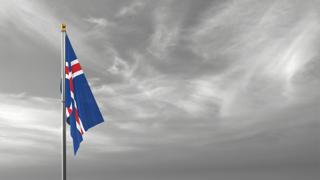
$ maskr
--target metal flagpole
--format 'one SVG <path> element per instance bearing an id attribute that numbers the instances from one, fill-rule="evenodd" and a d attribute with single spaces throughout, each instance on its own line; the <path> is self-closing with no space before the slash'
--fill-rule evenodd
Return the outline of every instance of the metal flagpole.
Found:
<path id="1" fill-rule="evenodd" d="M 62 111 L 62 180 L 66 180 L 66 117 L 65 98 L 65 69 L 66 65 L 65 54 L 65 42 L 66 30 L 66 26 L 65 24 L 61 24 L 61 87 L 62 91 L 61 93 Z"/>

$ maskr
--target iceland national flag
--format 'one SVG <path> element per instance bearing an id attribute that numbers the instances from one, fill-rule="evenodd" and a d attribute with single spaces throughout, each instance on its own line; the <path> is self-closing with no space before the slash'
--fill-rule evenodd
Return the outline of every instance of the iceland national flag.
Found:
<path id="1" fill-rule="evenodd" d="M 73 49 L 69 39 L 66 34 L 65 41 L 65 56 L 66 60 L 65 75 L 65 100 L 66 116 L 68 124 L 70 124 L 70 130 L 73 140 L 74 154 L 76 154 L 83 139 L 83 135 L 87 130 L 96 125 L 104 121 L 90 88 L 82 69 Z"/>

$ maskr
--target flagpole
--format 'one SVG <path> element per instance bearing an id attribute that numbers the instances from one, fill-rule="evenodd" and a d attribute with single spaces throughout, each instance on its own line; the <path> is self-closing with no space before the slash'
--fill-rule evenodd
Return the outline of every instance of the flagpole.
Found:
<path id="1" fill-rule="evenodd" d="M 62 172 L 61 176 L 62 180 L 66 180 L 66 117 L 65 98 L 65 69 L 66 65 L 65 54 L 65 42 L 66 30 L 66 26 L 65 24 L 61 24 L 61 87 L 62 91 L 61 95 L 62 109 L 62 163 Z"/>

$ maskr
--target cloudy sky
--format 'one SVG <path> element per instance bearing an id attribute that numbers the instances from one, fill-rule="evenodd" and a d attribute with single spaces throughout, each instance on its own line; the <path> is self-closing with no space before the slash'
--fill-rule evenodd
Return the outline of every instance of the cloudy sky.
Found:
<path id="1" fill-rule="evenodd" d="M 82 0 L 0 0 L 0 179 L 11 180 L 55 180 L 60 178 L 61 136 L 59 88 L 60 68 L 60 36 L 59 23 L 66 22 L 69 36 L 106 121 L 88 132 L 77 156 L 73 156 L 71 140 L 68 133 L 68 178 L 80 180 L 196 180 L 242 180 L 271 179 L 314 180 L 319 178 L 320 158 L 320 125 L 320 0 L 224 0 L 92 0 L 88 1 Z"/>

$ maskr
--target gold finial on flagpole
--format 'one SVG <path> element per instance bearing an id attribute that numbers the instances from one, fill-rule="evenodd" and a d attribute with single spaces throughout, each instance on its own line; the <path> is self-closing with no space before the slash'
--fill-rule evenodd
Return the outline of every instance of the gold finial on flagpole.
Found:
<path id="1" fill-rule="evenodd" d="M 61 26 L 61 32 L 66 32 L 66 24 L 62 23 Z"/>

